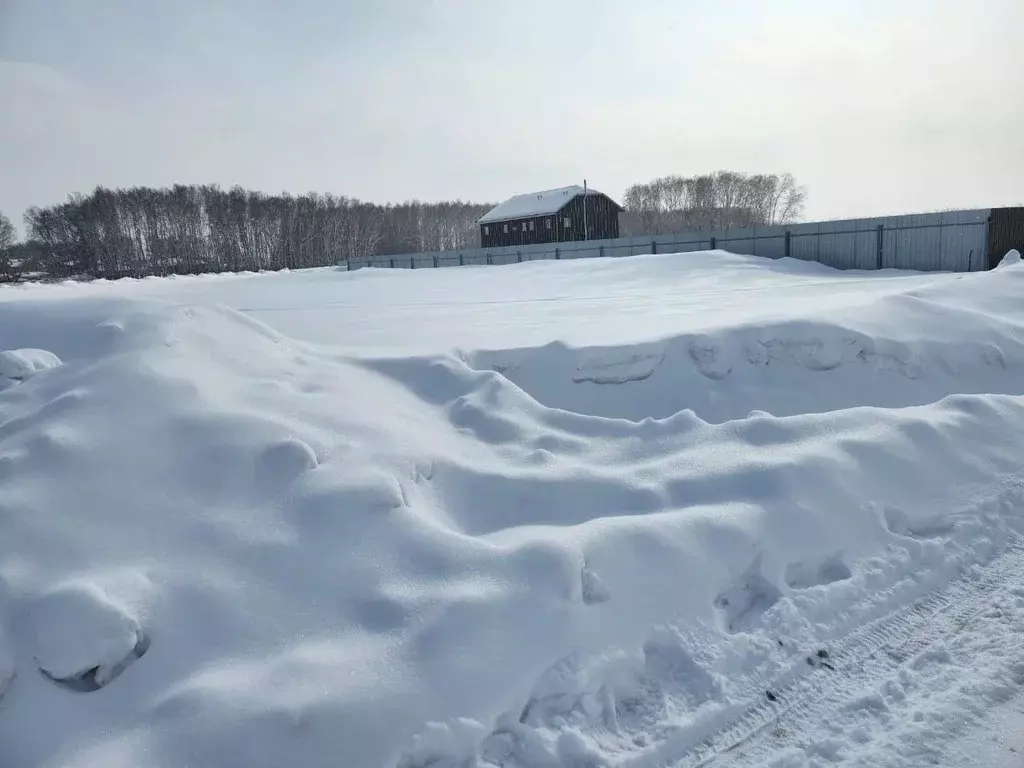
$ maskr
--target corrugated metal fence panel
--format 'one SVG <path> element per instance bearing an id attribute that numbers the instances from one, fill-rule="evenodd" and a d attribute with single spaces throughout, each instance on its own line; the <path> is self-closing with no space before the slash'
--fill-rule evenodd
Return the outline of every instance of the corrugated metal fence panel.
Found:
<path id="1" fill-rule="evenodd" d="M 784 228 L 780 227 L 756 227 L 749 230 L 752 234 L 753 240 L 751 255 L 767 258 L 771 248 L 771 244 L 774 239 L 778 237 L 783 238 L 782 245 L 784 250 Z"/>
<path id="2" fill-rule="evenodd" d="M 499 252 L 491 254 L 490 265 L 506 265 L 518 262 L 520 250 L 513 248 L 503 248 Z"/>
<path id="3" fill-rule="evenodd" d="M 756 239 L 755 244 L 757 256 L 774 259 L 785 257 L 787 227 L 764 227 L 756 229 Z"/>
<path id="4" fill-rule="evenodd" d="M 554 260 L 556 257 L 556 249 L 560 258 L 562 251 L 559 243 L 551 243 L 525 248 L 523 250 L 524 260 Z"/>
<path id="5" fill-rule="evenodd" d="M 629 256 L 652 253 L 686 253 L 715 247 L 736 253 L 779 259 L 786 254 L 787 230 L 789 234 L 789 255 L 793 258 L 819 262 L 840 269 L 875 270 L 879 264 L 879 224 L 882 228 L 881 267 L 925 271 L 962 271 L 987 269 L 989 208 L 964 211 L 823 222 L 770 227 L 627 237 L 612 240 L 542 244 L 484 250 L 479 248 L 426 254 L 410 254 L 350 260 L 347 265 L 350 270 L 365 268 L 429 268 L 441 266 L 503 264 L 545 259 L 569 259 Z"/>
<path id="6" fill-rule="evenodd" d="M 546 244 L 542 249 L 538 250 L 537 258 L 545 260 L 555 260 L 561 258 L 561 244 L 556 243 L 554 244 Z"/>
<path id="7" fill-rule="evenodd" d="M 792 225 L 789 227 L 790 235 L 790 254 L 791 258 L 809 261 L 818 261 L 818 223 Z"/>
<path id="8" fill-rule="evenodd" d="M 708 250 L 712 249 L 712 243 L 714 243 L 714 249 L 728 250 L 720 241 L 727 235 L 727 230 L 712 230 L 699 233 L 707 245 Z"/>
<path id="9" fill-rule="evenodd" d="M 458 250 L 450 250 L 438 255 L 438 267 L 446 267 L 459 266 L 460 262 L 460 255 L 462 252 Z"/>
<path id="10" fill-rule="evenodd" d="M 956 256 L 951 258 L 951 267 L 957 271 L 982 271 L 987 268 L 988 248 L 988 228 L 992 209 L 976 209 L 964 211 L 953 212 L 960 226 L 961 234 L 960 248 L 952 251 Z"/>
<path id="11" fill-rule="evenodd" d="M 755 231 L 753 228 L 737 228 L 726 230 L 725 234 L 718 243 L 718 247 L 739 254 L 754 255 L 756 246 L 754 237 Z"/>
<path id="12" fill-rule="evenodd" d="M 935 225 L 941 224 L 941 214 L 924 214 L 911 216 L 887 217 L 881 221 L 884 227 L 883 250 L 883 267 L 892 269 L 930 271 L 937 270 L 939 261 L 935 253 L 927 247 L 931 234 L 938 231 Z"/>
<path id="13" fill-rule="evenodd" d="M 942 227 L 940 231 L 940 261 L 942 270 L 955 271 L 970 271 L 976 256 L 984 251 L 973 250 L 969 239 L 984 231 L 984 226 L 970 226 L 970 216 L 965 220 L 962 216 L 963 212 L 948 212 L 942 215 Z"/>
<path id="14" fill-rule="evenodd" d="M 605 258 L 611 258 L 619 255 L 619 250 L 615 247 L 616 241 L 612 239 L 605 239 L 594 242 L 597 247 L 599 252 L 599 256 Z"/>
<path id="15" fill-rule="evenodd" d="M 524 262 L 532 260 L 542 260 L 550 258 L 553 258 L 553 252 L 550 252 L 547 248 L 525 247 L 520 249 L 521 259 Z"/>
<path id="16" fill-rule="evenodd" d="M 650 246 L 651 240 L 648 236 L 644 238 L 630 238 L 630 256 L 639 256 L 646 253 L 650 253 Z"/>
<path id="17" fill-rule="evenodd" d="M 881 264 L 883 269 L 893 269 L 898 268 L 899 244 L 899 239 L 903 233 L 895 229 L 898 221 L 898 217 L 890 217 L 878 219 L 879 223 L 883 225 L 882 246 L 882 253 Z"/>
<path id="18" fill-rule="evenodd" d="M 542 246 L 528 246 L 522 249 L 523 257 L 523 261 L 554 259 L 554 253 L 552 247 L 548 245 Z"/>
<path id="19" fill-rule="evenodd" d="M 819 262 L 827 266 L 839 269 L 853 269 L 856 262 L 856 245 L 855 222 L 851 220 L 838 220 L 819 223 L 818 230 L 817 257 Z"/>
<path id="20" fill-rule="evenodd" d="M 666 252 L 683 253 L 691 253 L 709 250 L 709 242 L 705 241 L 684 241 L 682 242 L 674 242 L 668 245 Z M 659 251 L 662 249 L 659 245 Z"/>
<path id="21" fill-rule="evenodd" d="M 855 237 L 853 269 L 866 270 L 876 270 L 878 263 L 878 222 L 874 219 L 859 219 L 853 221 L 853 228 L 856 232 Z"/>
<path id="22" fill-rule="evenodd" d="M 952 258 L 944 258 L 943 247 L 944 247 L 943 234 L 947 227 L 945 223 L 943 213 L 939 213 L 920 223 L 922 228 L 910 231 L 912 245 L 910 260 L 912 264 L 923 266 L 913 268 L 929 271 L 941 271 L 946 269 L 946 265 Z"/>
<path id="23" fill-rule="evenodd" d="M 942 269 L 940 251 L 942 244 L 941 235 L 943 220 L 943 215 L 939 213 L 912 216 L 894 226 L 902 228 L 902 236 L 900 240 L 900 263 L 907 269 L 925 271 L 937 271 Z"/>
<path id="24" fill-rule="evenodd" d="M 555 244 L 544 244 L 540 245 L 527 246 L 522 249 L 523 261 L 536 260 L 546 260 L 554 258 L 554 250 Z"/>
<path id="25" fill-rule="evenodd" d="M 674 233 L 658 235 L 652 238 L 656 244 L 658 253 L 686 253 L 705 250 L 709 247 L 709 241 L 696 233 Z"/>
<path id="26" fill-rule="evenodd" d="M 680 234 L 666 233 L 651 236 L 649 239 L 654 245 L 655 252 L 659 254 L 665 254 L 681 252 L 681 242 L 686 239 L 686 234 Z M 652 252 L 649 246 L 647 253 Z"/>
<path id="27" fill-rule="evenodd" d="M 622 238 L 605 241 L 605 255 L 609 257 L 617 258 L 631 255 L 631 245 Z"/>

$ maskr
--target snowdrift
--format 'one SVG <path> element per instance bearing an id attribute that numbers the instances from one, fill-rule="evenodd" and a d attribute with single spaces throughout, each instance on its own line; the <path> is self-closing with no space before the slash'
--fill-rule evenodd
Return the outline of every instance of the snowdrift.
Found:
<path id="1" fill-rule="evenodd" d="M 286 336 L 244 310 L 142 286 L 0 290 L 0 374 L 8 382 L 0 401 L 0 763 L 13 766 L 464 766 L 643 765 L 671 759 L 786 665 L 985 562 L 1023 532 L 1022 267 L 1009 265 L 998 272 L 912 282 L 877 278 L 878 296 L 797 317 L 792 307 L 711 325 L 654 319 L 646 340 L 610 346 L 525 345 L 504 325 L 505 346 L 426 354 L 363 355 Z M 504 281 L 506 274 L 543 275 L 548 265 L 472 271 L 475 281 Z M 231 298 L 232 279 L 184 281 Z M 412 280 L 339 274 L 339 284 Z M 661 258 L 645 262 L 653 272 L 682 268 Z M 757 279 L 757 259 L 733 262 Z M 258 276 L 262 291 L 289 277 Z"/>

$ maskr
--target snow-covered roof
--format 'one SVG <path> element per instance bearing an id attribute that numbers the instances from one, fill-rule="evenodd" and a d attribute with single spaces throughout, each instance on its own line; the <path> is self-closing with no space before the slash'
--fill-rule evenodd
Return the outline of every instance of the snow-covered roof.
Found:
<path id="1" fill-rule="evenodd" d="M 577 196 L 584 194 L 584 188 L 578 184 L 570 186 L 530 193 L 517 195 L 496 206 L 477 221 L 481 224 L 555 213 Z M 588 187 L 587 195 L 596 195 L 602 193 Z"/>

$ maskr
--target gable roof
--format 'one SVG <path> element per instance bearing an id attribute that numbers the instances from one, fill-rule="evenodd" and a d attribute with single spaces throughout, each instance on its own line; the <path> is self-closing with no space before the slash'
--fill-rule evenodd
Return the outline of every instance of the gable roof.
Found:
<path id="1" fill-rule="evenodd" d="M 478 224 L 483 224 L 556 213 L 578 196 L 584 194 L 584 188 L 578 184 L 564 187 L 537 192 L 517 195 L 496 206 L 478 220 Z M 603 194 L 592 188 L 587 188 L 587 196 Z"/>

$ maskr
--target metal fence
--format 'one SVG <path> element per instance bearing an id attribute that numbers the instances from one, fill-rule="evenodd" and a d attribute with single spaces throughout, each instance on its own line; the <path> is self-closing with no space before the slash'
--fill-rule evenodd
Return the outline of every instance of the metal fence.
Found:
<path id="1" fill-rule="evenodd" d="M 864 270 L 893 269 L 964 272 L 982 270 L 988 268 L 987 237 L 990 208 L 951 212 L 818 222 L 743 229 L 676 233 L 601 240 L 383 256 L 340 262 L 350 270 L 368 267 L 412 269 L 475 265 L 498 265 L 537 260 L 616 257 L 661 253 L 681 253 L 712 249 L 776 259 L 786 257 L 818 262 L 835 268 Z"/>

